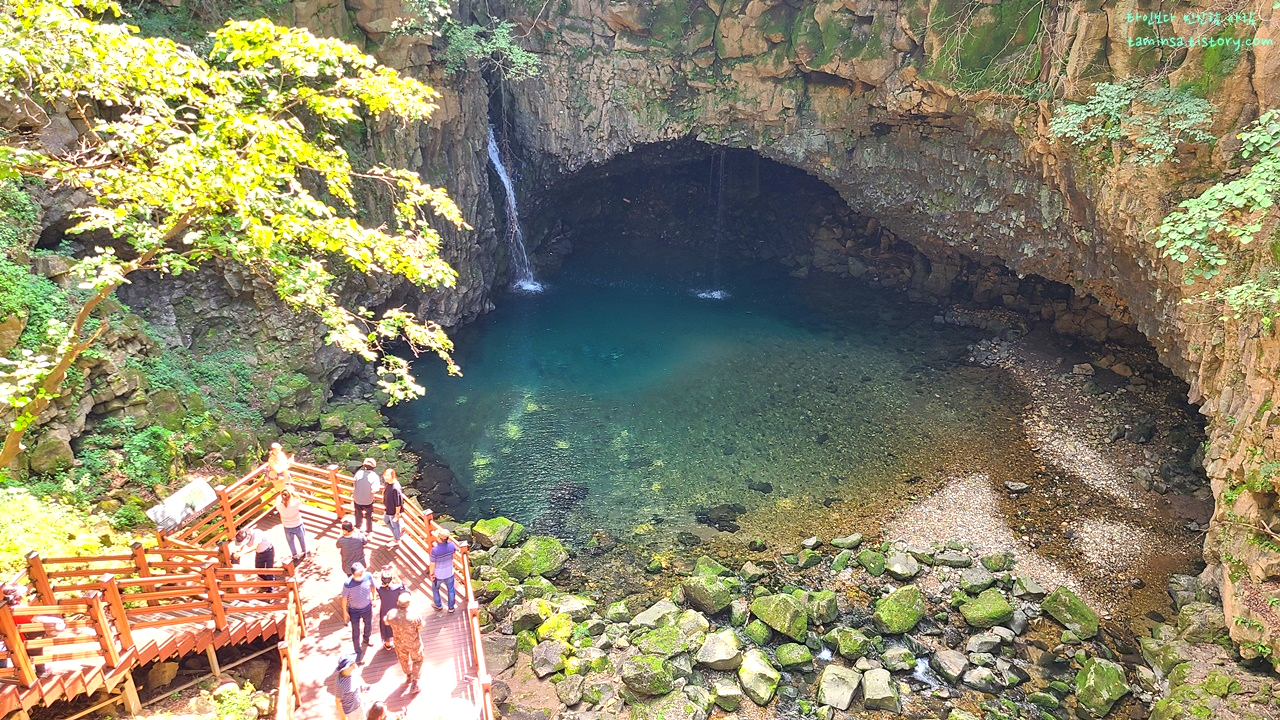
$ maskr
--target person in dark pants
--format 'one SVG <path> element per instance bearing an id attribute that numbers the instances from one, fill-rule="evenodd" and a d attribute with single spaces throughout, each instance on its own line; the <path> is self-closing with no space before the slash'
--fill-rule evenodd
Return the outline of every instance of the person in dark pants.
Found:
<path id="1" fill-rule="evenodd" d="M 406 592 L 406 585 L 396 580 L 392 569 L 389 565 L 381 571 L 379 584 L 376 589 L 379 602 L 379 627 L 384 649 L 393 649 L 393 637 L 392 630 L 387 621 L 387 614 L 397 607 L 398 599 L 401 593 Z"/>
<path id="2" fill-rule="evenodd" d="M 273 544 L 266 533 L 255 527 L 238 530 L 231 548 L 232 555 L 237 556 L 252 548 L 255 552 L 254 559 L 254 568 L 269 568 L 275 566 L 275 552 Z M 259 577 L 263 580 L 271 581 L 276 580 L 276 576 L 269 573 L 260 573 Z M 268 593 L 273 592 L 275 588 L 267 586 L 260 588 L 259 592 Z"/>
<path id="3" fill-rule="evenodd" d="M 354 484 L 352 495 L 354 510 L 354 525 L 358 528 L 362 519 L 366 522 L 365 532 L 372 536 L 373 528 L 373 508 L 376 494 L 380 489 L 379 475 L 376 470 L 376 460 L 372 458 L 366 458 L 361 469 L 353 475 Z"/>
<path id="4" fill-rule="evenodd" d="M 357 664 L 363 664 L 364 654 L 371 640 L 374 589 L 373 580 L 370 574 L 366 572 L 364 565 L 358 562 L 353 565 L 353 571 L 344 584 L 341 594 L 341 603 L 343 619 L 351 625 L 353 643 Z"/>
<path id="5" fill-rule="evenodd" d="M 366 546 L 368 541 L 363 532 L 356 529 L 351 521 L 345 519 L 341 525 L 342 535 L 335 542 L 340 554 L 341 569 L 344 574 L 351 574 L 354 563 L 366 564 Z"/>

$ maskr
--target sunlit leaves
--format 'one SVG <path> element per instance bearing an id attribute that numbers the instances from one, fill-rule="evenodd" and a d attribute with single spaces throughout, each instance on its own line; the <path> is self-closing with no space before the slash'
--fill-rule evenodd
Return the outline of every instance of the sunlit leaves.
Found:
<path id="1" fill-rule="evenodd" d="M 1280 111 L 1272 110 L 1265 114 L 1240 135 L 1242 156 L 1253 161 L 1253 165 L 1234 180 L 1213 184 L 1199 196 L 1181 202 L 1177 209 L 1167 215 L 1156 232 L 1156 246 L 1163 249 L 1163 255 L 1188 264 L 1188 282 L 1194 282 L 1195 277 L 1212 278 L 1227 264 L 1231 245 L 1224 249 L 1222 241 L 1233 241 L 1237 245 L 1248 245 L 1262 229 L 1276 197 L 1280 197 Z M 1247 293 L 1241 288 L 1230 293 L 1230 298 L 1240 305 Z M 1258 281 L 1251 281 L 1240 288 L 1254 287 Z"/>
<path id="2" fill-rule="evenodd" d="M 231 22 L 213 33 L 208 58 L 169 40 L 139 37 L 131 27 L 93 19 L 118 15 L 117 7 L 101 0 L 0 0 L 0 97 L 40 113 L 73 109 L 89 126 L 80 146 L 55 156 L 36 148 L 0 145 L 0 176 L 39 176 L 87 191 L 98 202 L 79 214 L 75 231 L 104 231 L 117 241 L 81 259 L 75 270 L 86 288 L 103 298 L 141 268 L 176 275 L 214 257 L 227 259 L 272 282 L 281 298 L 292 307 L 313 313 L 328 325 L 332 342 L 371 361 L 383 356 L 382 344 L 395 339 L 441 355 L 452 369 L 448 340 L 439 327 L 396 310 L 393 323 L 342 307 L 333 262 L 361 273 L 393 273 L 425 288 L 453 284 L 456 274 L 439 255 L 440 235 L 426 222 L 430 216 L 466 228 L 458 209 L 441 189 L 424 184 L 414 172 L 382 167 L 356 170 L 338 141 L 345 125 L 386 114 L 407 122 L 424 120 L 436 107 L 436 91 L 383 66 L 350 45 L 265 21 Z M 393 202 L 394 224 L 370 229 L 353 219 L 356 182 L 381 184 Z M 422 392 L 408 375 L 408 364 L 392 361 L 383 364 L 397 399 Z M 33 358 L 30 368 L 5 373 L 6 388 L 27 388 L 36 377 L 48 385 L 50 376 Z M 70 336 L 51 357 L 63 359 L 79 344 L 84 322 L 71 325 Z M 6 390 L 10 405 L 38 397 L 29 390 Z"/>

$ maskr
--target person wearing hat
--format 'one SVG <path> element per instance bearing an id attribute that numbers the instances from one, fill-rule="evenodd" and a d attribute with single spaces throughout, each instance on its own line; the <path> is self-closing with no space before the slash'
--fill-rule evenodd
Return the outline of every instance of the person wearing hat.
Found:
<path id="1" fill-rule="evenodd" d="M 384 649 L 391 649 L 393 645 L 393 632 L 387 623 L 387 616 L 395 607 L 400 594 L 407 591 L 405 585 L 395 579 L 393 569 L 389 565 L 380 572 L 380 582 L 376 588 L 379 604 L 379 627 Z"/>
<path id="2" fill-rule="evenodd" d="M 369 691 L 369 686 L 362 683 L 357 666 L 359 662 L 357 657 L 352 654 L 344 654 L 339 659 L 337 669 L 337 677 L 335 685 L 335 699 L 339 720 L 364 720 L 363 693 Z"/>
<path id="3" fill-rule="evenodd" d="M 443 609 L 440 593 L 440 585 L 444 584 L 447 589 L 448 605 L 448 612 L 454 613 L 456 594 L 453 558 L 459 547 L 451 540 L 451 531 L 442 528 L 436 534 L 437 541 L 431 548 L 429 552 L 429 575 L 432 582 L 433 604 L 436 610 Z"/>
<path id="4" fill-rule="evenodd" d="M 366 523 L 365 532 L 371 536 L 373 531 L 373 507 L 375 500 L 375 495 L 380 489 L 379 475 L 376 470 L 376 460 L 372 458 L 365 458 L 361 469 L 356 472 L 353 478 L 354 486 L 352 495 L 354 508 L 354 525 L 358 528 L 362 520 Z"/>
<path id="5" fill-rule="evenodd" d="M 424 623 L 421 617 L 410 609 L 411 596 L 407 591 L 401 593 L 396 601 L 396 608 L 388 613 L 386 622 L 391 628 L 394 638 L 394 649 L 401 667 L 405 674 L 409 693 L 418 692 L 418 682 L 424 659 L 421 632 Z"/>
<path id="6" fill-rule="evenodd" d="M 356 562 L 352 568 L 352 573 L 344 583 L 341 593 L 341 608 L 344 621 L 350 623 L 352 631 L 352 639 L 357 664 L 363 664 L 365 652 L 369 646 L 371 637 L 374 589 L 373 579 L 362 563 Z"/>

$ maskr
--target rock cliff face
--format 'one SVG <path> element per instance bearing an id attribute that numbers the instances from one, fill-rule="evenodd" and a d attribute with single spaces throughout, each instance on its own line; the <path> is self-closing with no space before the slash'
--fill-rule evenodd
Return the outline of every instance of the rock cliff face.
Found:
<path id="1" fill-rule="evenodd" d="M 1181 283 L 1183 267 L 1161 258 L 1147 234 L 1171 206 L 1219 177 L 1238 145 L 1234 131 L 1280 100 L 1280 53 L 1267 47 L 1226 52 L 1138 47 L 1131 40 L 1154 34 L 1150 26 L 1130 20 L 1128 12 L 1171 11 L 1176 17 L 1166 36 L 1209 36 L 1180 20 L 1184 9 L 1076 2 L 925 0 L 565 0 L 505 8 L 545 64 L 540 77 L 508 87 L 501 97 L 509 139 L 524 162 L 524 190 L 533 206 L 560 182 L 589 166 L 602 165 L 644 144 L 690 138 L 743 149 L 803 170 L 834 187 L 854 211 L 916 246 L 936 267 L 956 266 L 960 256 L 1002 263 L 1019 274 L 1039 274 L 1093 296 L 1115 321 L 1136 324 L 1167 364 L 1191 384 L 1191 398 L 1210 419 L 1206 464 L 1220 501 L 1205 552 L 1224 599 L 1234 636 L 1247 656 L 1268 643 L 1280 657 L 1280 616 L 1262 600 L 1280 588 L 1280 557 L 1271 538 L 1237 523 L 1277 523 L 1274 493 L 1236 490 L 1246 478 L 1266 470 L 1277 449 L 1272 423 L 1280 349 L 1271 329 L 1255 322 L 1219 321 L 1220 309 L 1183 301 L 1204 291 Z M 1151 168 L 1083 161 L 1075 149 L 1050 141 L 1048 97 L 1084 98 L 1094 82 L 1167 71 L 1172 84 L 1192 84 L 1206 92 L 1218 110 L 1212 130 L 1224 139 L 1213 148 L 1182 146 L 1177 164 Z M 1236 34 L 1264 36 L 1274 10 L 1263 8 L 1258 26 L 1238 25 Z M 844 252 L 834 244 L 814 256 Z"/>

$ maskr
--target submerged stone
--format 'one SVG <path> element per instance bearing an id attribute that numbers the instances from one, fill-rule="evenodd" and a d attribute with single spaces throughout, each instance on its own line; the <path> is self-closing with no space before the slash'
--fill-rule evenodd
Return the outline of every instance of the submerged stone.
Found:
<path id="1" fill-rule="evenodd" d="M 731 570 L 717 561 L 703 554 L 697 558 L 693 572 L 695 575 L 714 576 L 727 576 L 732 574 Z"/>
<path id="2" fill-rule="evenodd" d="M 831 541 L 832 546 L 842 549 L 855 549 L 863 542 L 863 536 L 857 532 L 842 538 L 836 538 Z"/>
<path id="3" fill-rule="evenodd" d="M 1099 621 L 1097 614 L 1084 603 L 1076 594 L 1066 587 L 1060 587 L 1040 604 L 1042 609 L 1065 627 L 1083 639 L 1090 639 L 1098 633 Z"/>

